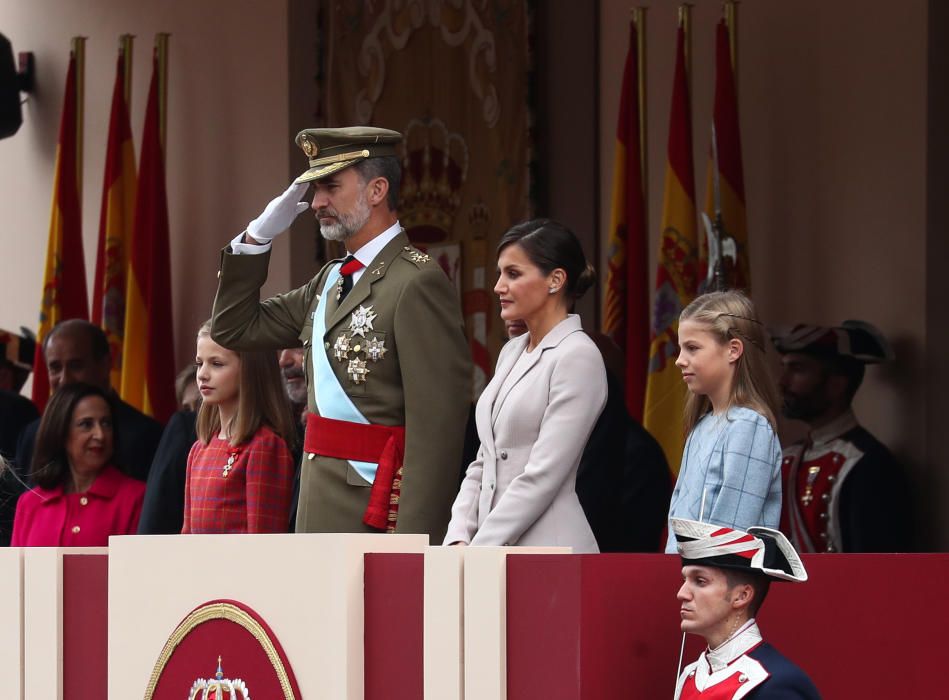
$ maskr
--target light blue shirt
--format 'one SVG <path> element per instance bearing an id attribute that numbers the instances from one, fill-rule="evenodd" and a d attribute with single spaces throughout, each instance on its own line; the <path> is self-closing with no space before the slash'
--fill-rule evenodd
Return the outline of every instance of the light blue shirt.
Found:
<path id="1" fill-rule="evenodd" d="M 734 406 L 721 415 L 706 414 L 695 426 L 688 436 L 678 477 L 672 496 L 669 517 L 682 518 L 717 524 L 744 530 L 751 526 L 779 527 L 782 500 L 781 479 L 781 465 L 782 453 L 779 441 L 767 419 L 752 409 Z M 670 526 L 665 552 L 677 553 L 675 537 Z"/>

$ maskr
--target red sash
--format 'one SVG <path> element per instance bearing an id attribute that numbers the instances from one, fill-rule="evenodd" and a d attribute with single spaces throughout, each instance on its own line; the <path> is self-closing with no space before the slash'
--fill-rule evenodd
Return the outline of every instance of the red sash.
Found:
<path id="1" fill-rule="evenodd" d="M 405 442 L 405 430 L 403 426 L 388 426 L 356 423 L 326 418 L 308 412 L 304 444 L 305 452 L 327 457 L 378 464 L 363 522 L 370 527 L 389 532 L 395 532 L 400 498 Z"/>

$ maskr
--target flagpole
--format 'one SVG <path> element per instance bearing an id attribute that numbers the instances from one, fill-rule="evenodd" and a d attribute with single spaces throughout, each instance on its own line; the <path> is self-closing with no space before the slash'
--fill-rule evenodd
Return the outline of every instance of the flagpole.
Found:
<path id="1" fill-rule="evenodd" d="M 170 33 L 158 33 L 155 39 L 155 49 L 158 61 L 159 79 L 158 93 L 159 109 L 159 131 L 163 160 L 166 160 L 167 94 L 167 74 L 169 43 Z"/>
<path id="2" fill-rule="evenodd" d="M 724 15 L 727 28 L 729 32 L 729 45 L 732 67 L 734 75 L 735 88 L 736 96 L 738 91 L 738 47 L 737 43 L 738 23 L 738 2 L 735 0 L 726 0 L 724 4 Z"/>
<path id="3" fill-rule="evenodd" d="M 84 103 L 84 83 L 85 49 L 86 37 L 77 36 L 72 38 L 72 54 L 75 60 L 75 104 L 76 108 L 75 131 L 76 144 L 75 148 L 76 156 L 76 180 L 78 199 L 81 204 L 82 199 L 83 165 Z"/>
<path id="4" fill-rule="evenodd" d="M 120 37 L 119 44 L 119 48 L 123 63 L 124 85 L 123 84 L 124 97 L 127 109 L 130 109 L 131 100 L 133 49 L 134 35 L 129 34 L 125 34 Z"/>
<path id="5" fill-rule="evenodd" d="M 683 30 L 684 44 L 685 72 L 688 83 L 690 98 L 691 96 L 691 86 L 692 64 L 691 56 L 692 52 L 691 48 L 692 38 L 692 17 L 691 19 L 693 4 L 686 3 L 679 6 L 678 11 L 678 21 L 679 25 Z"/>
<path id="6" fill-rule="evenodd" d="M 646 81 L 647 77 L 646 64 L 646 7 L 642 6 L 633 9 L 633 20 L 635 25 L 637 38 L 638 99 L 639 118 L 640 162 L 641 178 L 643 197 L 643 217 L 648 229 L 648 189 L 647 126 L 646 99 Z"/>

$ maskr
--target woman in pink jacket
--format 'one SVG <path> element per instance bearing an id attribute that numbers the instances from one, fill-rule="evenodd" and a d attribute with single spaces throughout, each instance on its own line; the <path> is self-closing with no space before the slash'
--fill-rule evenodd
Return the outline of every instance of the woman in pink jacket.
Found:
<path id="1" fill-rule="evenodd" d="M 108 394 L 94 386 L 78 383 L 61 386 L 50 399 L 38 429 L 30 476 L 36 487 L 19 497 L 15 516 L 11 546 L 107 546 L 109 536 L 136 533 L 146 484 L 125 475 L 112 462 L 115 429 L 111 400 Z"/>

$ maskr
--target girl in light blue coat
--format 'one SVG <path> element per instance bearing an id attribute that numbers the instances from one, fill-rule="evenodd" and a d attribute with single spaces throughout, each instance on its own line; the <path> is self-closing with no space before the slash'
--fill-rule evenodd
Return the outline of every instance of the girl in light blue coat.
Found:
<path id="1" fill-rule="evenodd" d="M 778 402 L 777 388 L 769 373 L 765 358 L 766 335 L 750 299 L 738 290 L 702 294 L 681 312 L 679 327 L 680 353 L 676 363 L 690 392 L 686 405 L 685 426 L 688 434 L 668 517 L 702 521 L 744 530 L 752 526 L 778 527 L 781 513 L 781 448 L 775 431 Z M 666 553 L 676 553 L 675 539 L 670 526 Z"/>

